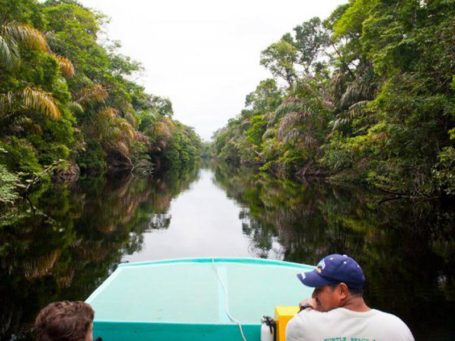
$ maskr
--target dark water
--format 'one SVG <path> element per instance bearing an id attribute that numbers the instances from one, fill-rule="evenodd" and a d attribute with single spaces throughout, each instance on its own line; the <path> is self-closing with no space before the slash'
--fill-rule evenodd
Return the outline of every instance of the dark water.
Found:
<path id="1" fill-rule="evenodd" d="M 205 169 L 153 178 L 140 178 L 128 176 L 83 181 L 73 186 L 44 186 L 31 197 L 29 201 L 10 209 L 0 211 L 0 340 L 31 338 L 27 330 L 37 311 L 51 301 L 66 299 L 83 301 L 108 276 L 119 262 L 182 257 L 219 256 L 272 258 L 314 264 L 324 255 L 335 252 L 350 254 L 362 264 L 367 277 L 366 299 L 371 306 L 397 314 L 409 325 L 417 340 L 455 340 L 455 290 L 455 210 L 451 204 L 438 201 L 392 200 L 363 189 L 332 186 L 319 182 L 300 184 L 261 177 L 238 170 L 234 172 L 219 166 L 211 170 Z"/>

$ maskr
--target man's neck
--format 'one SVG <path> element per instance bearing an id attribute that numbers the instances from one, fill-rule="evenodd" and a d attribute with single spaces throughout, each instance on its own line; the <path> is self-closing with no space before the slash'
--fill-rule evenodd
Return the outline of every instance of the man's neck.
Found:
<path id="1" fill-rule="evenodd" d="M 361 312 L 369 311 L 370 309 L 366 304 L 362 296 L 355 296 L 353 297 L 349 297 L 345 304 L 342 307 L 346 309 L 354 311 Z"/>

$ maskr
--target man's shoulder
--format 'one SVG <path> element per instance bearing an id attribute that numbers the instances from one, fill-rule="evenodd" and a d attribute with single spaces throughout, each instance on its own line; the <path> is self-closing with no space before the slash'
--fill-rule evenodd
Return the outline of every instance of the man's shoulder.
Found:
<path id="1" fill-rule="evenodd" d="M 380 326 L 380 330 L 384 333 L 393 333 L 393 339 L 400 340 L 414 340 L 412 333 L 406 323 L 397 316 L 393 314 L 385 312 L 375 309 L 373 309 L 375 313 L 375 318 L 374 325 Z M 388 338 L 391 339 L 391 337 Z"/>
<path id="2" fill-rule="evenodd" d="M 366 320 L 376 320 L 380 323 L 386 323 L 389 325 L 399 326 L 403 325 L 406 326 L 404 322 L 397 316 L 374 308 L 364 312 L 359 312 L 343 308 L 337 308 L 326 312 L 321 312 L 311 309 L 307 309 L 297 314 L 293 318 L 293 324 L 302 325 L 311 324 L 319 322 L 338 320 L 346 320 L 352 318 L 360 318 Z"/>
<path id="3" fill-rule="evenodd" d="M 385 312 L 380 310 L 374 309 L 371 310 L 375 313 L 375 318 L 384 322 L 385 322 L 398 325 L 403 325 L 407 327 L 405 323 L 397 316 L 393 314 Z"/>
<path id="4" fill-rule="evenodd" d="M 371 309 L 364 312 L 353 311 L 345 308 L 337 308 L 327 312 L 321 312 L 309 309 L 303 311 L 295 315 L 289 322 L 287 330 L 289 336 L 289 340 L 303 340 L 303 336 L 314 335 L 326 335 L 328 331 L 349 335 L 357 335 L 364 334 L 366 329 L 370 335 L 381 335 L 384 340 L 414 340 L 409 329 L 403 321 L 395 315 L 375 309 Z"/>

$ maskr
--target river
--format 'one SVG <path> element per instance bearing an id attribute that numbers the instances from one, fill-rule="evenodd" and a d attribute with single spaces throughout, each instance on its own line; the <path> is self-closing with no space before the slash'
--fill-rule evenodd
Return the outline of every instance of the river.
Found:
<path id="1" fill-rule="evenodd" d="M 451 203 L 423 200 L 408 200 L 391 198 L 357 187 L 334 186 L 315 181 L 302 184 L 259 176 L 244 170 L 231 170 L 220 165 L 212 167 L 148 178 L 124 176 L 83 180 L 73 186 L 59 185 L 42 186 L 26 201 L 0 213 L 0 340 L 30 340 L 29 327 L 38 310 L 49 302 L 62 299 L 83 300 L 113 271 L 118 263 L 184 257 L 262 257 L 314 264 L 324 255 L 334 252 L 351 254 L 361 264 L 367 277 L 366 298 L 369 305 L 397 314 L 409 325 L 417 340 L 455 340 L 455 329 L 453 324 L 455 292 L 455 211 Z"/>
<path id="2" fill-rule="evenodd" d="M 166 216 L 170 224 L 164 229 L 147 229 L 143 234 L 143 240 L 142 248 L 130 255 L 125 255 L 122 261 L 140 261 L 189 257 L 255 257 L 264 256 L 261 251 L 256 249 L 251 237 L 245 234 L 242 229 L 243 222 L 239 217 L 242 211 L 241 205 L 234 200 L 227 197 L 225 191 L 214 183 L 214 173 L 208 169 L 201 169 L 197 180 L 191 184 L 190 188 L 173 199 Z M 267 258 L 283 259 L 281 244 L 276 243 L 276 247 L 268 250 Z"/>

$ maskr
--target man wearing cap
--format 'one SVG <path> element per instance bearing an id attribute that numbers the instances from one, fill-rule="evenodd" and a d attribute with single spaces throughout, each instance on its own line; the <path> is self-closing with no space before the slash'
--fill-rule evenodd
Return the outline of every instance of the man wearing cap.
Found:
<path id="1" fill-rule="evenodd" d="M 403 321 L 394 315 L 374 309 L 370 309 L 366 304 L 363 298 L 363 288 L 365 281 L 365 277 L 361 268 L 355 260 L 346 255 L 332 254 L 322 259 L 314 270 L 296 275 L 304 285 L 315 288 L 311 298 L 300 303 L 302 310 L 289 321 L 286 331 L 286 341 L 306 340 L 339 341 L 383 341 L 387 340 L 400 341 L 415 341 L 409 329 Z"/>

